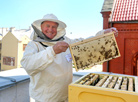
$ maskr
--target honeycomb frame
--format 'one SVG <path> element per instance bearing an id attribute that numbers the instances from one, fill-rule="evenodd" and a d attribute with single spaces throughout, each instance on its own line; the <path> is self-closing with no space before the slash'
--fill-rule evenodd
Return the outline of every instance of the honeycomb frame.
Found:
<path id="1" fill-rule="evenodd" d="M 116 40 L 113 32 L 110 33 L 109 33 L 102 35 L 97 36 L 87 39 L 85 39 L 81 41 L 69 45 L 70 50 L 73 60 L 76 71 L 80 70 L 81 69 L 89 68 L 100 63 L 102 63 L 106 61 L 108 61 L 115 58 L 120 57 L 120 54 L 117 43 L 116 44 Z"/>

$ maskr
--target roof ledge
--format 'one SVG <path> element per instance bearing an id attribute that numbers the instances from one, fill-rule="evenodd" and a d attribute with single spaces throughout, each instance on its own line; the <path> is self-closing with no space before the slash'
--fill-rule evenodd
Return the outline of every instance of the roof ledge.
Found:
<path id="1" fill-rule="evenodd" d="M 31 80 L 30 79 L 30 77 L 29 76 L 23 68 L 18 68 L 14 69 L 5 71 L 1 71 L 0 74 L 0 90 L 2 90 L 9 87 L 16 85 L 16 84 L 22 82 Z"/>

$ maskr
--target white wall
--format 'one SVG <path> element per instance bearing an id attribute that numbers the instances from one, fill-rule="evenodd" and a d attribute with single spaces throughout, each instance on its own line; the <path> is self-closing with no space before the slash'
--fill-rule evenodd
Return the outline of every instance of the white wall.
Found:
<path id="1" fill-rule="evenodd" d="M 30 102 L 29 91 L 29 80 L 27 80 L 16 84 L 13 86 L 3 89 L 0 90 L 0 102 Z"/>

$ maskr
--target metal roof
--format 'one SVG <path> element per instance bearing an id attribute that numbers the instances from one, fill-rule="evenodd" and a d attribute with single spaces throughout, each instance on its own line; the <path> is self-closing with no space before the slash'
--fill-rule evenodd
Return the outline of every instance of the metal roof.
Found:
<path id="1" fill-rule="evenodd" d="M 0 74 L 0 90 L 2 90 L 9 87 L 16 85 L 17 83 L 30 80 L 30 77 L 29 76 L 23 68 L 16 68 L 18 69 L 14 69 L 5 71 L 1 71 Z"/>

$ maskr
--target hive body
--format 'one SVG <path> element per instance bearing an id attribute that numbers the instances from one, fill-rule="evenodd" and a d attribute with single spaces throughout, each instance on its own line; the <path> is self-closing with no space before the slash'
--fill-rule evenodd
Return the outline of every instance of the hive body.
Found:
<path id="1" fill-rule="evenodd" d="M 137 102 L 138 100 L 138 77 L 136 76 L 130 76 L 116 75 L 102 74 L 98 74 L 90 73 L 80 78 L 80 79 L 73 83 L 69 85 L 69 102 Z"/>

